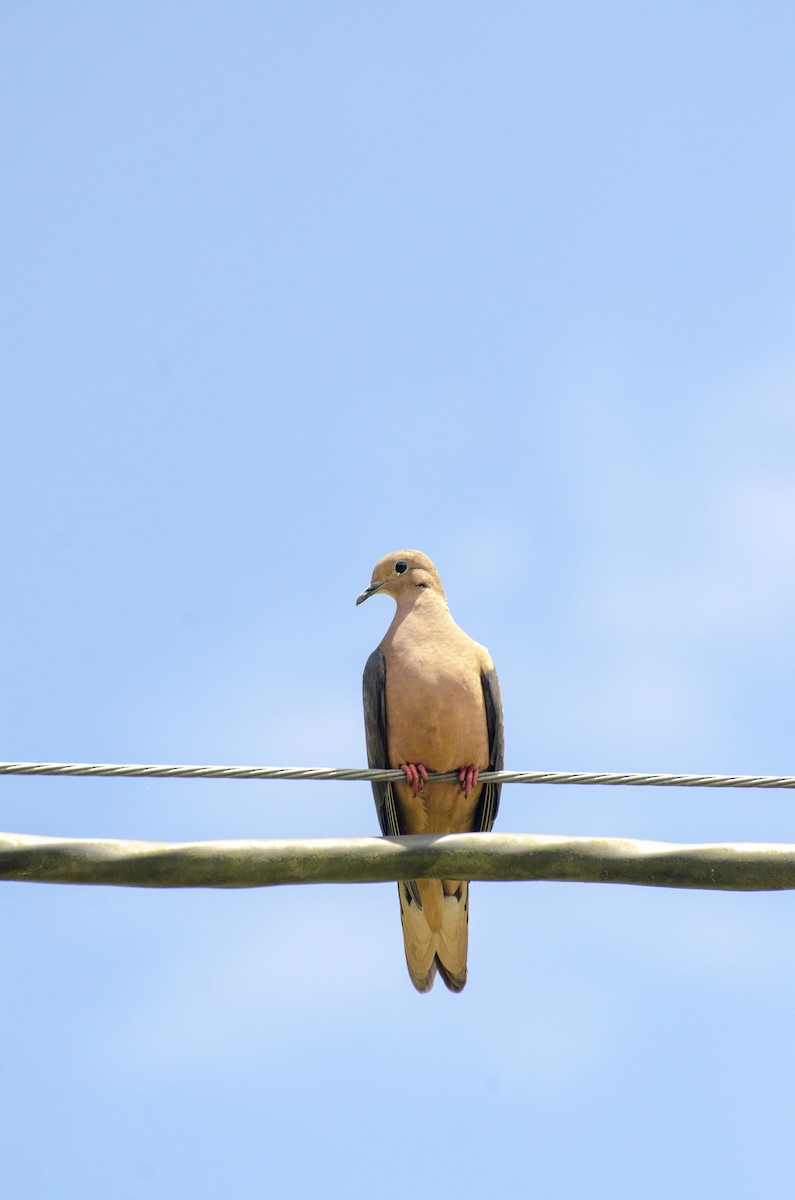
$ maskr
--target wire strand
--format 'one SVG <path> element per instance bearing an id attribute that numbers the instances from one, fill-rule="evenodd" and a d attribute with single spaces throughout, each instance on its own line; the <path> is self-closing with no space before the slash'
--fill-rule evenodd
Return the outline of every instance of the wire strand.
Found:
<path id="1" fill-rule="evenodd" d="M 140 764 L 109 764 L 0 762 L 0 775 L 106 777 L 189 778 L 268 780 L 362 781 L 397 781 L 405 779 L 403 772 L 397 769 L 243 766 L 223 766 Z M 479 781 L 500 783 L 683 787 L 795 789 L 795 776 L 711 775 L 655 773 L 528 771 L 484 771 L 479 774 Z M 440 774 L 429 774 L 428 783 L 457 781 L 456 771 Z"/>

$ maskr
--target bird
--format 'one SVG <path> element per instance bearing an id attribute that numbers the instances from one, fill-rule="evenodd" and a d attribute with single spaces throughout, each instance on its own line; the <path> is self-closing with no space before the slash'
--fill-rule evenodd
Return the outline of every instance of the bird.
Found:
<path id="1" fill-rule="evenodd" d="M 363 678 L 363 698 L 368 765 L 372 768 L 400 768 L 406 780 L 372 783 L 379 823 L 384 836 L 491 831 L 498 812 L 500 784 L 479 781 L 479 772 L 502 770 L 504 759 L 503 713 L 497 673 L 488 651 L 467 635 L 453 620 L 439 574 L 431 559 L 418 550 L 400 550 L 381 557 L 373 570 L 371 582 L 357 598 L 357 606 L 377 593 L 394 598 L 397 609 L 385 636 L 367 660 Z M 461 992 L 467 979 L 469 881 L 428 879 L 398 883 L 402 928 L 408 973 L 416 990 L 429 993 L 438 972 L 450 991 Z M 457 772 L 457 782 L 428 782 L 429 773 Z"/>

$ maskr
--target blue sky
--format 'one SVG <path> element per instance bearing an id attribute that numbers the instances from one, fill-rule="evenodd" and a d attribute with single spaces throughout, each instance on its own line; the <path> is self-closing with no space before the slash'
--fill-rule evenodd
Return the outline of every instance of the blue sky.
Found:
<path id="1" fill-rule="evenodd" d="M 795 298 L 793 10 L 785 4 L 195 4 L 5 4 L 0 18 L 5 185 L 0 193 L 3 614 L 2 759 L 362 765 L 361 667 L 390 620 L 390 602 L 353 603 L 383 552 L 417 546 L 437 562 L 457 621 L 491 650 L 502 677 L 509 768 L 795 773 L 791 727 L 795 582 Z M 2 892 L 4 1046 L 0 1118 L 13 1153 L 3 1170 L 10 1195 L 39 1198 L 381 1195 L 453 1188 L 460 1197 L 528 1188 L 543 1197 L 766 1194 L 790 1175 L 793 897 L 545 884 L 473 886 L 469 985 L 462 996 L 414 994 L 405 972 L 393 886 L 175 893 L 8 884 Z M 374 834 L 377 818 L 365 784 L 3 779 L 3 829 L 30 833 L 164 839 Z M 795 840 L 787 794 L 515 787 L 504 789 L 500 830 L 694 840 Z"/>

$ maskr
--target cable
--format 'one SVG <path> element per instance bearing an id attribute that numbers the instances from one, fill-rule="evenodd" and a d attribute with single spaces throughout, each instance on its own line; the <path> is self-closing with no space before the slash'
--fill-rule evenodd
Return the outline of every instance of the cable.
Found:
<path id="1" fill-rule="evenodd" d="M 149 887 L 257 887 L 289 884 L 356 883 L 429 878 L 617 883 L 662 887 L 754 891 L 795 889 L 795 844 L 681 844 L 631 839 L 518 834 L 417 835 L 386 838 L 333 838 L 309 840 L 238 840 L 184 843 L 48 837 L 0 833 L 0 880 L 27 882 Z"/>
<path id="2" fill-rule="evenodd" d="M 0 762 L 0 775 L 21 775 L 178 778 L 220 778 L 224 779 L 378 781 L 402 780 L 406 777 L 400 769 L 387 769 L 169 765 Z M 536 784 L 558 784 L 782 789 L 795 788 L 795 776 L 718 775 L 568 772 L 512 771 L 484 772 L 480 773 L 479 780 L 485 782 Z M 456 772 L 429 775 L 429 782 L 457 781 Z"/>

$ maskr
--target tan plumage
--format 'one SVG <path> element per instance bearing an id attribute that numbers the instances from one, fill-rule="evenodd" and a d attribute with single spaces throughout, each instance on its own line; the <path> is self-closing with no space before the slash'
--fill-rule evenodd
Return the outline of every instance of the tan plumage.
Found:
<path id="1" fill-rule="evenodd" d="M 367 661 L 364 677 L 364 701 L 369 765 L 403 767 L 407 781 L 373 785 L 381 828 L 385 835 L 464 832 L 492 829 L 499 799 L 499 785 L 472 783 L 477 771 L 503 768 L 502 714 L 496 672 L 488 653 L 453 622 L 436 568 L 426 555 L 412 549 L 388 554 L 376 564 L 370 585 L 357 599 L 358 604 L 377 591 L 394 597 L 398 607 L 385 637 Z M 430 991 L 438 968 L 449 989 L 460 992 L 467 980 L 468 882 L 455 880 L 420 880 L 398 885 L 406 958 L 411 979 L 418 991 Z M 423 783 L 422 771 L 437 773 L 461 771 L 462 783 Z"/>

